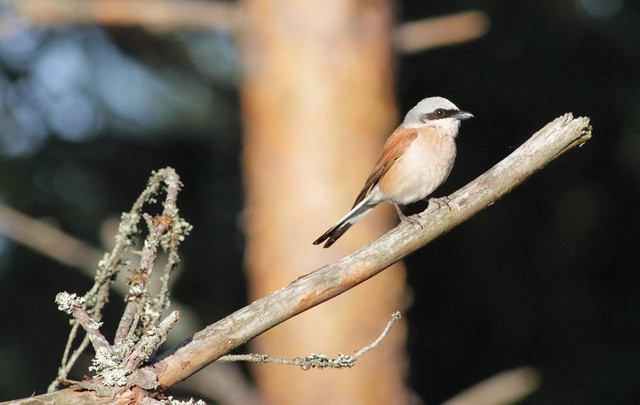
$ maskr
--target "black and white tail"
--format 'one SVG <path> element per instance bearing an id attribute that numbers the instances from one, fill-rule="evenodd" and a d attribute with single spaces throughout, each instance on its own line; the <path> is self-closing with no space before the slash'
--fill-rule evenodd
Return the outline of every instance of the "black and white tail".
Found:
<path id="1" fill-rule="evenodd" d="M 331 228 L 316 240 L 312 244 L 317 245 L 326 241 L 323 247 L 328 248 L 349 229 L 349 228 L 363 217 L 379 203 L 378 201 L 372 203 L 372 194 L 370 194 L 352 208 L 352 210 L 341 219 Z"/>

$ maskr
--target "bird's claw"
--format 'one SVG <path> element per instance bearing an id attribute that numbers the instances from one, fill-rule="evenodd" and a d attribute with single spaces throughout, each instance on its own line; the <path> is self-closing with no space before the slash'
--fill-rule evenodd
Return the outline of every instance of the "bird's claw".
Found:
<path id="1" fill-rule="evenodd" d="M 422 229 L 423 229 L 423 227 L 419 221 L 418 219 L 417 219 L 413 216 L 409 216 L 403 215 L 401 218 L 401 220 L 415 226 L 417 225 L 418 226 Z"/>
<path id="2" fill-rule="evenodd" d="M 447 196 L 443 196 L 443 197 L 436 198 L 434 197 L 429 199 L 428 202 L 428 208 L 432 206 L 433 203 L 434 207 L 436 204 L 438 209 L 442 208 L 442 206 L 446 206 L 449 210 L 449 211 L 453 211 L 449 203 L 451 199 Z"/>

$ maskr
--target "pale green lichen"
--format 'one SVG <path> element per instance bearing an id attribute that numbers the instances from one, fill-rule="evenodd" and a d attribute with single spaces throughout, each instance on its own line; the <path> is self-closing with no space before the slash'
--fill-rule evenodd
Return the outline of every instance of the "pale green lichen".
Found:
<path id="1" fill-rule="evenodd" d="M 87 325 L 87 328 L 97 330 L 102 326 L 103 322 L 96 322 L 95 320 L 91 320 L 91 323 Z"/>
<path id="2" fill-rule="evenodd" d="M 108 264 L 110 258 L 110 254 L 109 253 L 105 253 L 103 256 L 103 258 L 98 262 L 98 266 L 100 269 L 104 269 Z"/>
<path id="3" fill-rule="evenodd" d="M 326 356 L 322 354 L 312 354 L 300 360 L 300 365 L 303 370 L 307 370 L 311 368 L 324 368 L 328 367 L 332 368 L 336 368 L 353 367 L 355 360 L 352 356 L 342 354 L 344 353 L 339 353 L 338 358 L 333 359 Z"/>
<path id="4" fill-rule="evenodd" d="M 75 293 L 62 292 L 58 294 L 57 293 L 55 301 L 58 305 L 59 310 L 68 314 L 71 314 L 74 308 L 80 307 L 87 301 L 82 297 L 78 297 Z"/>
<path id="5" fill-rule="evenodd" d="M 191 398 L 187 401 L 181 401 L 176 399 L 172 396 L 170 396 L 166 399 L 161 401 L 163 405 L 206 405 L 206 402 L 202 400 L 195 400 Z"/>
<path id="6" fill-rule="evenodd" d="M 115 238 L 117 243 L 121 243 L 125 246 L 132 246 L 133 242 L 132 237 L 137 234 L 138 230 L 137 224 L 139 223 L 140 219 L 140 215 L 135 212 L 126 212 L 121 214 L 121 221 L 119 225 L 118 232 Z"/>
<path id="7" fill-rule="evenodd" d="M 132 285 L 131 285 L 129 289 L 129 295 L 136 297 L 143 295 L 146 291 L 146 287 L 141 283 L 136 283 Z"/>
<path id="8" fill-rule="evenodd" d="M 185 241 L 185 237 L 189 235 L 193 228 L 194 227 L 185 220 L 178 216 L 178 211 L 176 208 L 175 211 L 170 213 L 171 221 L 171 228 L 159 238 L 161 245 L 165 251 L 172 251 L 178 248 L 181 242 Z"/>
<path id="9" fill-rule="evenodd" d="M 161 313 L 157 311 L 156 306 L 148 301 L 144 303 L 144 311 L 142 315 L 142 322 L 145 327 L 154 326 L 161 317 Z"/>
<path id="10" fill-rule="evenodd" d="M 89 367 L 89 371 L 95 371 L 97 378 L 98 376 L 105 386 L 111 387 L 115 385 L 120 386 L 124 386 L 127 382 L 127 371 L 120 367 L 120 363 L 122 362 L 122 358 L 114 354 L 110 349 L 105 347 L 98 349 L 95 356 L 92 360 L 93 365 Z"/>

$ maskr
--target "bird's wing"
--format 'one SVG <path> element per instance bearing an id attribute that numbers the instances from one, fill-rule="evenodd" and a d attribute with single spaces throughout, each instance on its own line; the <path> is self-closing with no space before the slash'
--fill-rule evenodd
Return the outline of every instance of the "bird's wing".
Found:
<path id="1" fill-rule="evenodd" d="M 418 134 L 417 129 L 411 129 L 400 126 L 393 132 L 387 140 L 383 148 L 383 152 L 366 181 L 364 186 L 357 197 L 354 203 L 354 207 L 360 203 L 370 192 L 385 174 L 402 155 L 415 139 Z"/>

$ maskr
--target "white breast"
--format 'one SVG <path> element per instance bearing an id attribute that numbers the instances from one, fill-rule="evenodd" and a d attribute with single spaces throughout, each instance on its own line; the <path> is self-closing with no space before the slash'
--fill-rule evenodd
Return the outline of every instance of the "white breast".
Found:
<path id="1" fill-rule="evenodd" d="M 384 191 L 387 197 L 392 199 L 401 204 L 409 204 L 428 197 L 432 192 L 446 180 L 452 169 L 456 154 L 455 136 L 443 135 L 442 131 L 425 130 L 420 132 L 418 136 L 401 157 L 396 162 L 387 174 L 393 176 L 393 187 L 387 187 Z"/>

